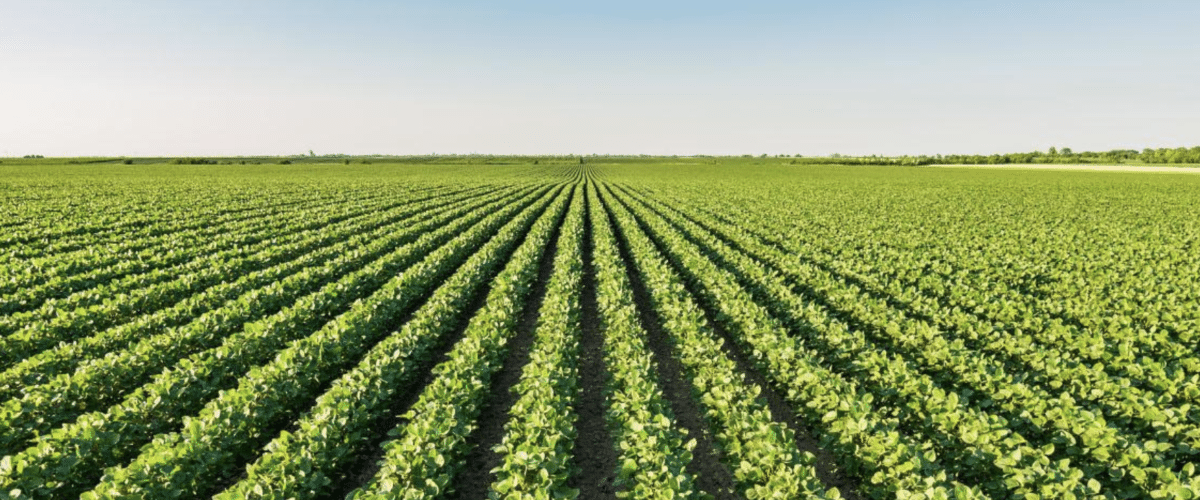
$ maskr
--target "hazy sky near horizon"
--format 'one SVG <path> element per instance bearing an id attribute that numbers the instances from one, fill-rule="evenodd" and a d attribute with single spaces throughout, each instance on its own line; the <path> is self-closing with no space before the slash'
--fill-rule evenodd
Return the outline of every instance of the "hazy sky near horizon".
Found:
<path id="1" fill-rule="evenodd" d="M 7 2 L 0 15 L 0 155 L 208 155 L 324 153 L 425 153 L 880 154 L 986 153 L 1041 150 L 1054 146 L 1086 150 L 1200 145 L 1200 38 L 1194 32 L 1200 1 L 1111 0 L 915 1 L 643 1 L 573 2 L 531 1 L 87 1 Z"/>

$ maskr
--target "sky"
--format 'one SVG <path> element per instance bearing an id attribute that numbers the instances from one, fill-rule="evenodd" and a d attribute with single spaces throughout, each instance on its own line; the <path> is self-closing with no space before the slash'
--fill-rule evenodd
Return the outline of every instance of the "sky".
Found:
<path id="1" fill-rule="evenodd" d="M 377 1 L 5 0 L 0 11 L 0 156 L 46 155 L 187 156 L 323 154 L 727 154 L 880 155 L 1017 152 L 1069 147 L 1077 151 L 1200 145 L 1200 37 L 1194 33 L 1200 5 L 1196 0 L 824 1 Z"/>

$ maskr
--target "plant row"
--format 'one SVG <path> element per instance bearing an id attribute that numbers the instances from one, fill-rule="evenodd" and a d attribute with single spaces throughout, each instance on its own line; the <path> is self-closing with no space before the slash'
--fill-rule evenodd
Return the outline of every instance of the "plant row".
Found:
<path id="1" fill-rule="evenodd" d="M 734 362 L 723 351 L 723 341 L 717 338 L 699 306 L 693 301 L 684 283 L 637 225 L 628 212 L 606 192 L 602 192 L 605 206 L 615 221 L 623 243 L 628 246 L 635 267 L 650 295 L 652 306 L 664 329 L 670 335 L 674 352 L 685 368 L 721 452 L 723 462 L 729 466 L 740 493 L 750 499 L 771 498 L 821 498 L 829 495 L 816 476 L 812 454 L 798 451 L 793 430 L 774 420 L 764 401 L 758 397 L 762 389 L 747 381 Z"/>
<path id="2" fill-rule="evenodd" d="M 347 498 L 365 499 L 400 498 L 435 498 L 452 489 L 452 482 L 469 450 L 468 439 L 492 385 L 493 376 L 501 367 L 538 274 L 539 264 L 559 225 L 573 195 L 564 193 L 554 211 L 542 219 L 508 261 L 503 263 L 503 269 L 493 282 L 484 305 L 472 318 L 444 360 L 433 368 L 433 379 L 401 419 L 402 423 L 389 432 L 391 439 L 384 443 L 378 471 L 365 485 L 351 493 Z M 465 300 L 461 293 L 456 292 L 443 298 L 449 304 Z"/>
<path id="3" fill-rule="evenodd" d="M 957 413 L 976 416 L 968 418 L 949 414 L 949 421 L 967 430 L 959 432 L 963 440 L 993 457 L 1001 457 L 994 463 L 1006 471 L 1006 486 L 1025 485 L 1030 475 L 1014 468 L 1007 456 L 1041 463 L 1054 459 L 1063 471 L 1056 483 L 1075 484 L 1075 494 L 1098 493 L 1100 483 L 1110 484 L 1110 478 L 1094 468 L 1061 468 L 1063 454 L 1078 459 L 1082 453 L 1107 462 L 1110 450 L 1128 450 L 1129 444 L 1121 445 L 1121 438 L 1103 424 L 1088 426 L 1087 422 L 1096 422 L 1096 418 L 1084 411 L 1071 411 L 1071 401 L 1042 394 L 1029 395 L 1031 389 L 1021 384 L 992 381 L 992 385 L 972 384 L 988 403 L 997 403 L 1012 414 L 1042 414 L 1054 421 L 1061 432 L 1075 433 L 1086 447 L 1076 447 L 1057 438 L 1060 454 L 1052 457 L 1054 446 L 1050 443 L 1048 452 L 1031 450 L 1018 433 L 1001 440 L 1011 430 L 1024 430 L 1013 421 L 998 420 L 970 407 L 967 401 L 959 402 L 956 394 L 952 400 L 961 406 Z M 870 332 L 878 332 L 864 342 L 880 342 L 910 357 L 916 357 L 926 376 L 909 367 L 901 360 L 887 361 L 885 356 L 877 358 L 877 362 L 892 365 L 882 373 L 902 375 L 902 380 L 918 383 L 909 393 L 910 400 L 929 399 L 927 393 L 941 391 L 942 384 L 954 385 L 959 378 L 969 381 L 989 380 L 1004 376 L 1003 367 L 986 367 L 987 360 L 971 356 L 948 342 L 936 331 L 909 320 L 883 306 L 855 294 L 855 290 L 837 288 L 836 282 L 811 274 L 801 277 L 821 297 L 864 321 Z M 1170 470 L 1172 463 L 1163 464 L 1148 456 L 1140 448 L 1123 453 L 1124 459 L 1114 457 L 1113 466 L 1129 470 L 1142 493 L 1131 492 L 1128 485 L 1112 481 L 1111 488 L 1119 495 L 1169 491 L 1181 486 Z M 932 428 L 928 424 L 918 430 L 927 435 L 939 432 L 953 437 L 952 427 Z M 873 353 L 865 352 L 846 356 L 848 364 L 862 364 L 863 357 Z M 895 391 L 897 383 L 885 379 L 875 383 L 884 391 Z M 982 428 L 999 431 L 1000 435 L 981 440 L 976 436 Z M 1023 393 L 1027 396 L 1021 408 L 1004 404 Z M 1067 490 L 1048 489 L 1042 484 L 1042 494 L 1061 495 Z M 754 267 L 754 261 L 743 259 L 735 265 L 742 269 Z M 930 420 L 918 414 L 909 418 L 918 422 Z M 796 276 L 795 268 L 784 267 L 785 274 Z M 1058 411 L 1045 411 L 1047 405 L 1058 407 Z M 984 469 L 980 476 L 996 475 Z M 944 427 L 947 420 L 933 419 Z M 790 310 L 795 310 L 804 304 L 790 305 Z M 777 295 L 772 299 L 786 301 Z M 954 463 L 970 464 L 969 460 Z"/>
<path id="4" fill-rule="evenodd" d="M 576 498 L 580 492 L 567 484 L 576 469 L 571 459 L 576 437 L 575 424 L 578 416 L 573 406 L 579 393 L 579 351 L 581 330 L 582 248 L 584 232 L 585 193 L 583 184 L 579 182 L 566 219 L 562 225 L 553 262 L 553 270 L 545 289 L 545 297 L 538 311 L 538 319 L 528 361 L 523 368 L 520 379 L 512 389 L 517 399 L 510 409 L 502 442 L 493 449 L 500 455 L 501 463 L 491 471 L 495 477 L 490 487 L 489 498 L 557 499 Z"/>
<path id="5" fill-rule="evenodd" d="M 0 450 L 9 450 L 29 437 L 46 431 L 85 412 L 105 407 L 141 384 L 158 371 L 193 353 L 215 347 L 245 324 L 278 311 L 296 300 L 416 239 L 425 232 L 487 205 L 475 204 L 435 216 L 426 221 L 395 231 L 388 224 L 374 232 L 331 235 L 330 242 L 345 239 L 341 244 L 331 245 L 295 261 L 247 275 L 221 288 L 251 288 L 215 310 L 194 316 L 183 327 L 165 330 L 121 328 L 46 352 L 57 357 L 39 355 L 20 367 L 35 370 L 33 376 L 45 375 L 54 366 L 71 365 L 71 358 L 89 351 L 108 355 L 77 367 L 73 373 L 61 375 L 42 385 L 24 385 L 22 397 L 11 399 L 0 406 L 0 427 L 8 430 L 0 444 Z M 119 348 L 132 342 L 136 343 L 129 349 Z M 21 376 L 10 370 L 4 376 Z M 129 325 L 148 326 L 143 321 Z M 280 277 L 277 271 L 291 271 Z M 20 386 L 19 380 L 9 385 Z"/>
<path id="6" fill-rule="evenodd" d="M 138 495 L 161 497 L 209 495 L 215 482 L 233 473 L 234 469 L 294 418 L 298 412 L 320 395 L 324 387 L 357 361 L 389 333 L 390 328 L 442 282 L 445 276 L 461 266 L 473 254 L 484 254 L 481 264 L 503 259 L 553 198 L 552 194 L 514 216 L 514 206 L 498 212 L 427 257 L 342 314 L 332 319 L 311 335 L 291 342 L 266 365 L 255 367 L 238 379 L 236 388 L 222 392 L 195 416 L 184 419 L 181 431 L 156 436 L 129 465 L 107 470 L 99 485 L 82 498 L 110 498 Z M 473 278 L 486 282 L 486 275 Z"/>
<path id="7" fill-rule="evenodd" d="M 179 429 L 184 417 L 200 411 L 214 394 L 237 384 L 246 371 L 275 357 L 277 352 L 293 341 L 304 338 L 350 308 L 363 309 L 360 299 L 373 292 L 375 298 L 390 297 L 397 307 L 412 306 L 424 297 L 421 290 L 443 277 L 454 264 L 462 260 L 469 249 L 504 222 L 504 218 L 529 205 L 539 193 L 534 192 L 507 206 L 483 207 L 433 230 L 428 229 L 414 242 L 403 246 L 365 267 L 299 299 L 282 310 L 266 318 L 245 324 L 239 332 L 226 338 L 220 346 L 191 355 L 158 375 L 107 411 L 84 414 L 70 424 L 39 438 L 33 446 L 13 458 L 11 470 L 0 470 L 0 484 L 17 486 L 33 495 L 66 497 L 78 494 L 80 488 L 94 485 L 104 467 L 112 466 L 134 457 L 142 446 L 157 434 Z"/>
<path id="8" fill-rule="evenodd" d="M 606 420 L 617 447 L 620 466 L 614 483 L 619 498 L 642 500 L 697 498 L 694 477 L 686 470 L 691 461 L 695 440 L 687 440 L 686 432 L 675 425 L 673 412 L 654 375 L 659 372 L 646 341 L 646 332 L 641 326 L 638 311 L 628 292 L 632 288 L 626 273 L 626 263 L 622 258 L 606 212 L 600 205 L 594 184 L 589 183 L 589 213 L 591 225 L 599 321 L 604 338 L 604 359 L 609 378 L 605 388 L 606 404 Z"/>

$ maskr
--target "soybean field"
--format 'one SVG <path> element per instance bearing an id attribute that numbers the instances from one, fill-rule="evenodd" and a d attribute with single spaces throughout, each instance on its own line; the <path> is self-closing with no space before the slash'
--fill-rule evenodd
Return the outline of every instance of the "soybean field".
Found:
<path id="1" fill-rule="evenodd" d="M 0 498 L 542 499 L 1200 499 L 1200 177 L 1177 174 L 797 165 L 761 158 L 556 158 L 537 161 L 258 165 L 0 164 Z"/>

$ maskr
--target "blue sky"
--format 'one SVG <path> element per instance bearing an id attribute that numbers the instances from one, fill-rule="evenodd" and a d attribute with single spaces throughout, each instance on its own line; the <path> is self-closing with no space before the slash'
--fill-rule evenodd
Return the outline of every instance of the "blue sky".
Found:
<path id="1" fill-rule="evenodd" d="M 611 2 L 143 1 L 48 1 L 6 4 L 0 26 L 0 155 L 206 155 L 324 153 L 424 153 L 871 154 L 994 153 L 1068 146 L 1080 150 L 1200 145 L 1200 38 L 1194 32 L 1200 1 L 1079 1 Z"/>

